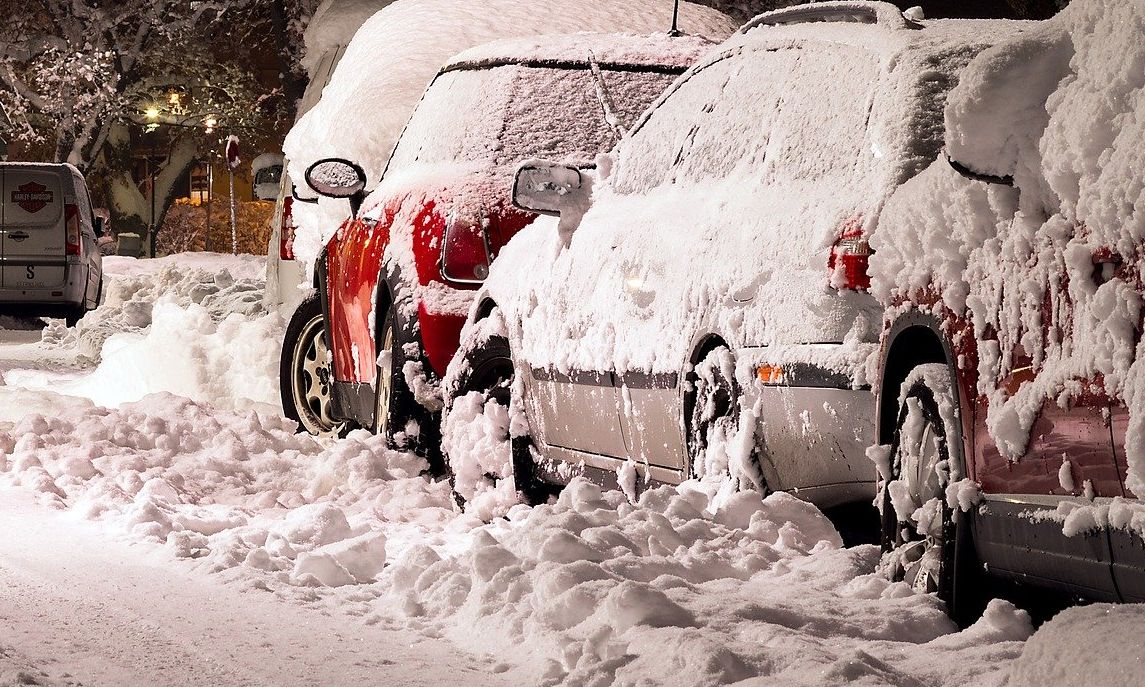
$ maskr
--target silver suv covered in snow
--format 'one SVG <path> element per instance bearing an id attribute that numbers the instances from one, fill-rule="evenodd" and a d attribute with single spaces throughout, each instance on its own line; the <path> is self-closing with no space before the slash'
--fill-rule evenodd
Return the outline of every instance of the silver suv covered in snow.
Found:
<path id="1" fill-rule="evenodd" d="M 102 221 L 94 219 L 86 183 L 79 171 L 69 164 L 0 163 L 0 314 L 62 317 L 73 323 L 98 304 L 102 281 L 101 255 L 95 243 Z"/>
<path id="2" fill-rule="evenodd" d="M 473 414 L 472 393 L 508 402 L 517 490 L 581 473 L 614 474 L 631 494 L 650 481 L 672 483 L 721 472 L 758 488 L 791 490 L 824 506 L 872 498 L 876 471 L 864 451 L 873 441 L 873 406 L 866 361 L 877 346 L 882 308 L 867 292 L 868 239 L 889 193 L 933 160 L 941 145 L 943 101 L 962 65 L 1012 28 L 976 21 L 914 21 L 886 2 L 821 3 L 767 13 L 750 22 L 681 77 L 594 172 L 538 161 L 520 166 L 514 202 L 536 211 L 559 215 L 559 223 L 540 221 L 520 233 L 501 253 L 513 272 L 494 270 L 480 295 L 448 382 L 454 419 Z M 475 470 L 460 464 L 459 496 L 473 499 L 484 489 L 500 490 L 498 464 Z M 455 463 L 464 463 L 464 448 L 446 421 L 446 447 Z M 508 386 L 513 394 L 489 392 Z"/>

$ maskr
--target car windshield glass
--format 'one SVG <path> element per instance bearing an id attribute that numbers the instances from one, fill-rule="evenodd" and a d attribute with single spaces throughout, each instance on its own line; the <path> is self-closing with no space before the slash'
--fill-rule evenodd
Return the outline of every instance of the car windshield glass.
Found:
<path id="1" fill-rule="evenodd" d="M 607 123 L 592 73 L 587 69 L 506 65 L 489 68 L 456 70 L 439 75 L 430 86 L 411 119 L 396 148 L 388 168 L 393 173 L 417 165 L 462 162 L 488 163 L 492 167 L 508 166 L 523 159 L 591 160 L 598 152 L 609 149 L 616 141 L 615 133 Z M 622 125 L 629 127 L 638 115 L 675 77 L 670 74 L 603 69 L 602 75 L 611 104 Z"/>

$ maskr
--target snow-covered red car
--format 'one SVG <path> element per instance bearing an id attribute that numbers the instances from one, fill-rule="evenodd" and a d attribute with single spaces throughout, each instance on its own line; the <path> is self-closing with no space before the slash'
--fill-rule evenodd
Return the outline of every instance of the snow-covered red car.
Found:
<path id="1" fill-rule="evenodd" d="M 365 173 L 352 161 L 320 160 L 311 166 L 306 179 L 315 191 L 333 197 L 349 197 L 356 213 L 330 240 L 316 266 L 317 293 L 302 303 L 287 329 L 281 368 L 284 411 L 313 433 L 334 433 L 351 424 L 390 434 L 397 444 L 433 451 L 441 395 L 436 383 L 453 355 L 473 295 L 503 245 L 536 215 L 513 207 L 508 196 L 516 162 L 541 155 L 586 164 L 615 144 L 621 128 L 629 124 L 713 43 L 700 37 L 632 36 L 585 33 L 496 42 L 464 52 L 449 62 L 430 84 L 397 143 L 378 187 L 365 199 Z"/>
<path id="2" fill-rule="evenodd" d="M 505 505 L 522 492 L 528 498 L 581 472 L 618 483 L 632 496 L 648 482 L 679 483 L 694 477 L 725 474 L 756 488 L 790 490 L 823 506 L 871 500 L 876 471 L 864 454 L 873 437 L 874 411 L 865 362 L 877 347 L 882 309 L 867 291 L 868 238 L 889 193 L 932 161 L 941 144 L 942 104 L 962 65 L 1011 28 L 996 22 L 914 21 L 886 2 L 817 3 L 763 14 L 750 22 L 677 81 L 593 174 L 548 161 L 525 164 L 518 171 L 514 198 L 522 206 L 559 215 L 559 222 L 542 221 L 520 233 L 501 253 L 506 269 L 495 267 L 479 298 L 446 386 L 451 402 L 444 444 L 461 498 Z M 466 425 L 494 418 L 499 429 L 481 430 Z M 491 408 L 491 400 L 508 406 L 508 413 Z"/>
<path id="3" fill-rule="evenodd" d="M 1076 3 L 1035 29 L 976 58 L 946 105 L 946 153 L 889 200 L 874 244 L 874 291 L 887 307 L 878 375 L 879 449 L 873 453 L 888 484 L 884 492 L 884 543 L 892 572 L 920 589 L 938 592 L 959 620 L 971 620 L 981 608 L 982 573 L 1103 600 L 1145 600 L 1145 548 L 1141 536 L 1145 513 L 1138 500 L 1145 492 L 1145 359 L 1141 338 L 1145 282 L 1142 144 L 1145 132 L 1139 64 L 1145 59 L 1145 4 L 1108 1 Z"/>

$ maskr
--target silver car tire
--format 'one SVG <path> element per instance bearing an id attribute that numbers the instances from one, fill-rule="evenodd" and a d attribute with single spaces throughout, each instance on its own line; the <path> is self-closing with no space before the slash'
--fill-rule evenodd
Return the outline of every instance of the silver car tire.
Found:
<path id="1" fill-rule="evenodd" d="M 945 496 L 945 482 L 939 475 L 939 466 L 962 461 L 960 442 L 947 442 L 952 433 L 943 420 L 939 405 L 956 403 L 949 392 L 933 388 L 921 377 L 902 393 L 890 453 L 891 480 L 905 480 L 910 496 L 919 506 L 933 499 L 941 500 L 941 521 L 937 528 L 931 526 L 929 532 L 920 532 L 914 522 L 900 522 L 892 501 L 889 485 L 884 484 L 882 490 L 882 533 L 885 564 L 891 580 L 907 582 L 916 592 L 935 594 L 946 606 L 952 618 L 961 625 L 968 625 L 977 619 L 984 607 L 984 597 L 973 560 L 968 513 L 956 517 Z M 947 374 L 945 363 L 933 364 L 936 373 Z M 906 431 L 913 425 L 918 431 Z"/>

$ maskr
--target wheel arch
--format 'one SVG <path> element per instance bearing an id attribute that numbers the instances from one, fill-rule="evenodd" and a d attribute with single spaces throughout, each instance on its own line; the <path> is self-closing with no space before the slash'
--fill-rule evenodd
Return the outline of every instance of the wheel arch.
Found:
<path id="1" fill-rule="evenodd" d="M 912 370 L 919 365 L 931 363 L 943 363 L 947 365 L 955 382 L 954 389 L 960 393 L 953 349 L 947 337 L 943 334 L 940 320 L 935 316 L 915 310 L 911 310 L 893 322 L 884 338 L 883 352 L 881 357 L 876 398 L 876 427 L 879 444 L 889 444 L 894 434 L 898 411 L 898 395 L 900 387 Z"/>
<path id="2" fill-rule="evenodd" d="M 713 332 L 705 334 L 699 337 L 693 347 L 691 353 L 687 362 L 689 366 L 694 366 L 700 362 L 707 355 L 712 351 L 722 346 L 732 350 L 732 347 L 725 337 Z"/>
<path id="3" fill-rule="evenodd" d="M 495 309 L 499 307 L 495 300 L 490 295 L 482 295 L 473 311 L 472 321 L 477 322 L 485 319 L 489 317 Z"/>
<path id="4" fill-rule="evenodd" d="M 723 336 L 712 332 L 697 337 L 683 371 L 679 378 L 678 384 L 681 414 L 680 419 L 681 426 L 685 433 L 685 445 L 687 445 L 686 435 L 691 431 L 691 418 L 693 414 L 696 402 L 695 373 L 694 368 L 712 351 L 722 346 L 731 350 L 731 346 Z M 732 383 L 736 384 L 733 377 Z"/>

